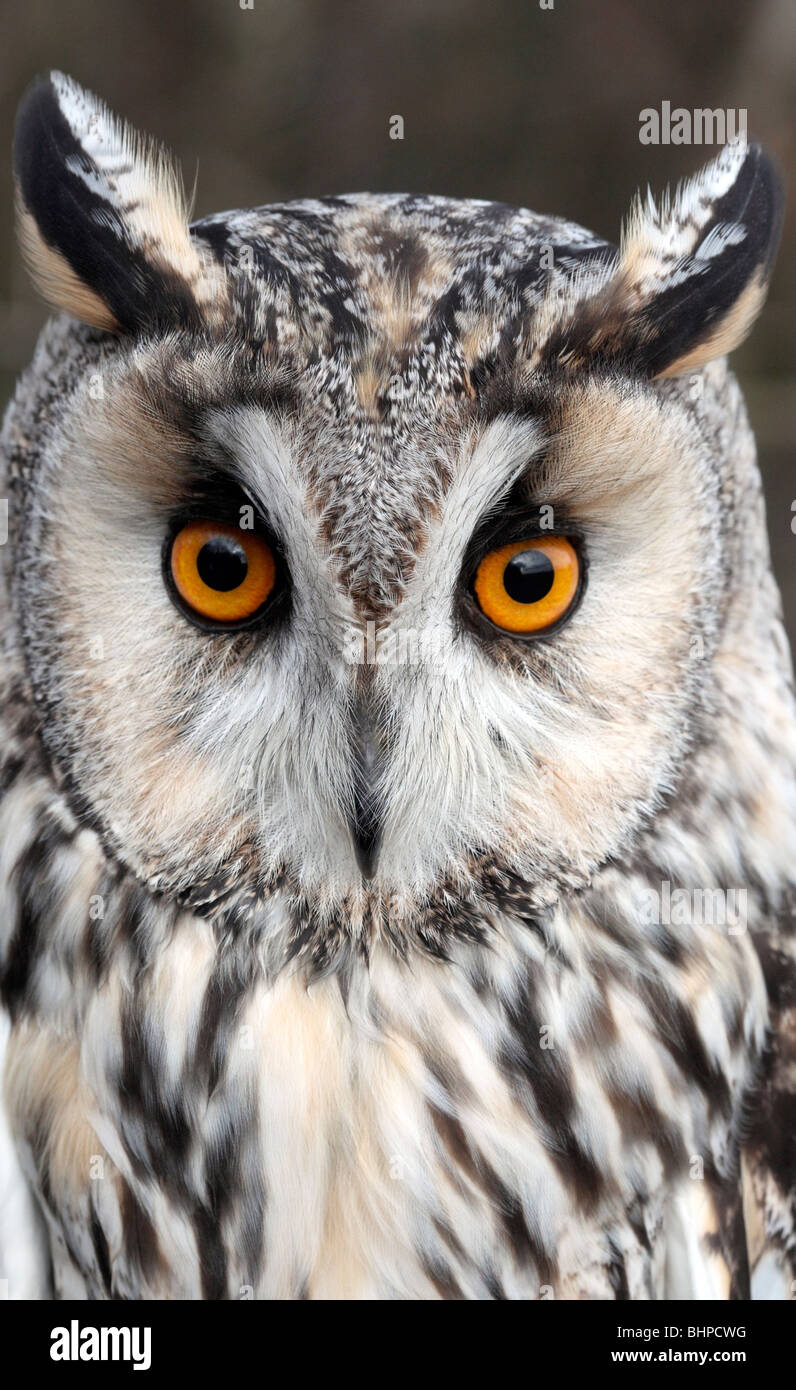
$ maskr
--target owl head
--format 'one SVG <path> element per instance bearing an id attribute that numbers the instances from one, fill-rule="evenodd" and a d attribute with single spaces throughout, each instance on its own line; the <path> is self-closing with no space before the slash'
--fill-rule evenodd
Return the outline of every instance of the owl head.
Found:
<path id="1" fill-rule="evenodd" d="M 54 72 L 27 92 L 17 118 L 15 160 L 20 241 L 35 284 L 61 314 L 47 326 L 5 422 L 4 450 L 11 491 L 11 638 L 23 653 L 50 773 L 109 857 L 157 893 L 209 912 L 229 903 L 266 903 L 277 890 L 313 906 L 316 920 L 358 921 L 389 902 L 392 923 L 450 910 L 490 884 L 520 886 L 527 902 L 543 905 L 588 883 L 601 866 L 622 855 L 682 783 L 694 741 L 707 739 L 728 646 L 765 627 L 772 599 L 754 452 L 737 389 L 722 360 L 746 335 L 763 302 L 781 223 L 778 177 L 759 147 L 729 144 L 671 199 L 636 203 L 617 248 L 566 222 L 499 204 L 403 194 L 325 197 L 212 216 L 190 225 L 173 161 L 68 78 Z"/>

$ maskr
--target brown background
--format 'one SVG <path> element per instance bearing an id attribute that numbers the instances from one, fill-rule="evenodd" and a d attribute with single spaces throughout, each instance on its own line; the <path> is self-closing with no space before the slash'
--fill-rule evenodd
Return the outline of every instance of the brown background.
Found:
<path id="1" fill-rule="evenodd" d="M 195 215 L 284 198 L 360 190 L 409 190 L 498 199 L 568 216 L 613 240 L 636 188 L 650 184 L 657 190 L 700 166 L 712 149 L 639 144 L 639 111 L 660 106 L 747 108 L 749 132 L 777 155 L 792 189 L 796 184 L 796 6 L 793 0 L 555 0 L 553 9 L 541 9 L 536 0 L 257 0 L 246 10 L 235 0 L 4 0 L 0 54 L 0 188 L 7 190 L 0 222 L 0 399 L 6 399 L 19 369 L 27 361 L 44 315 L 29 289 L 13 243 L 9 148 L 15 108 L 26 83 L 40 70 L 59 67 L 106 98 L 121 114 L 165 140 L 179 153 L 189 187 L 198 175 Z M 796 487 L 793 436 L 796 389 L 796 216 L 791 205 L 768 305 L 752 339 L 735 356 L 757 434 L 768 500 L 770 533 L 792 635 L 796 639 L 796 537 L 790 530 Z M 405 140 L 389 139 L 389 117 L 404 116 Z"/>

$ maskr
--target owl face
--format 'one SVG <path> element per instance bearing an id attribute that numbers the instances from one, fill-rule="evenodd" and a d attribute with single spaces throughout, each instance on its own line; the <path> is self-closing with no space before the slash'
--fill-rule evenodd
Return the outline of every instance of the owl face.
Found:
<path id="1" fill-rule="evenodd" d="M 388 900 L 399 915 L 459 894 L 489 873 L 520 881 L 532 902 L 549 903 L 621 851 L 678 784 L 711 690 L 711 659 L 721 628 L 727 574 L 743 554 L 743 525 L 727 507 L 735 463 L 714 423 L 733 396 L 721 358 L 746 332 L 762 300 L 780 222 L 775 177 L 759 150 L 728 146 L 667 210 L 636 209 L 618 253 L 574 226 L 501 206 L 429 198 L 357 196 L 230 214 L 188 227 L 165 157 L 141 145 L 94 99 L 57 74 L 32 90 L 20 114 L 16 150 L 22 237 L 34 275 L 48 296 L 90 328 L 62 318 L 47 331 L 34 366 L 47 423 L 20 451 L 14 558 L 15 606 L 48 751 L 84 822 L 98 831 L 108 851 L 153 888 L 197 905 L 267 893 L 285 882 L 330 914 Z"/>

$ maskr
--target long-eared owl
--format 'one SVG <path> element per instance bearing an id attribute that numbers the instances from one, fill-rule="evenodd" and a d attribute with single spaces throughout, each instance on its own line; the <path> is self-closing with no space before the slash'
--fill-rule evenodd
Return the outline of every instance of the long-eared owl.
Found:
<path id="1" fill-rule="evenodd" d="M 30 88 L 17 117 L 15 160 L 19 237 L 33 280 L 55 309 L 4 419 L 1 492 L 8 506 L 0 683 L 0 951 L 4 1011 L 4 1269 L 12 1294 L 123 1298 L 684 1298 L 788 1296 L 794 1240 L 789 1203 L 793 993 L 790 890 L 796 871 L 796 717 L 752 435 L 726 356 L 747 334 L 763 302 L 782 221 L 778 174 L 758 146 L 731 142 L 669 200 L 636 202 L 616 247 L 568 222 L 497 203 L 399 194 L 327 196 L 189 220 L 172 160 L 69 79 L 55 72 Z"/>

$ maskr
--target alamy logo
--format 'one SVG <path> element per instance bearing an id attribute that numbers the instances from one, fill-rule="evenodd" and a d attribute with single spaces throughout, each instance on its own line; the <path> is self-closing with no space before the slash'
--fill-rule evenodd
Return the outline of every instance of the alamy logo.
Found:
<path id="1" fill-rule="evenodd" d="M 660 891 L 652 887 L 644 889 L 640 905 L 642 920 L 648 924 L 684 926 L 695 928 L 707 927 L 725 929 L 730 936 L 743 935 L 748 927 L 748 893 L 746 888 L 697 888 L 692 890 L 673 886 L 667 879 L 660 883 Z"/>
<path id="2" fill-rule="evenodd" d="M 342 649 L 344 659 L 352 664 L 379 665 L 413 665 L 425 662 L 432 664 L 441 658 L 442 653 L 448 653 L 450 643 L 443 625 L 429 625 L 422 628 L 380 629 L 372 620 L 368 620 L 363 628 L 352 627 L 345 632 Z"/>
<path id="3" fill-rule="evenodd" d="M 133 1370 L 148 1370 L 151 1365 L 151 1328 L 85 1327 L 81 1328 L 77 1319 L 72 1319 L 69 1327 L 59 1326 L 52 1330 L 50 1356 L 53 1361 L 133 1361 Z"/>
<path id="4" fill-rule="evenodd" d="M 639 136 L 640 143 L 647 145 L 671 144 L 678 145 L 723 145 L 745 139 L 747 130 L 747 109 L 696 108 L 692 111 L 685 108 L 672 108 L 670 101 L 664 100 L 659 111 L 653 108 L 644 108 L 639 114 L 640 129 Z"/>

